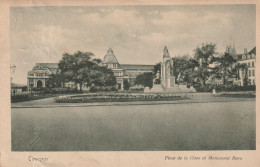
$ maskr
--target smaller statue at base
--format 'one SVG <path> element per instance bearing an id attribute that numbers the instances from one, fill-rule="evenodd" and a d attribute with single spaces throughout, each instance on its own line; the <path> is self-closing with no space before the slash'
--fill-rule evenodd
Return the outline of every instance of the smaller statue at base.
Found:
<path id="1" fill-rule="evenodd" d="M 183 77 L 180 72 L 178 75 L 177 81 L 179 85 L 181 84 L 185 84 L 183 82 Z"/>
<path id="2" fill-rule="evenodd" d="M 158 71 L 157 70 L 156 77 L 153 81 L 154 82 L 152 83 L 157 85 L 161 83 L 160 76 L 160 72 Z"/>

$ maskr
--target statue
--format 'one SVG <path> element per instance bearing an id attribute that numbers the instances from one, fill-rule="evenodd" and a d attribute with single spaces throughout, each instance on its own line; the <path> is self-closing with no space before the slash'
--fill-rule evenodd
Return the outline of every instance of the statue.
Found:
<path id="1" fill-rule="evenodd" d="M 183 78 L 180 72 L 178 75 L 178 76 L 177 80 L 178 84 L 183 83 Z"/>
<path id="2" fill-rule="evenodd" d="M 155 84 L 160 84 L 160 74 L 159 69 L 156 74 L 156 77 L 153 82 Z"/>

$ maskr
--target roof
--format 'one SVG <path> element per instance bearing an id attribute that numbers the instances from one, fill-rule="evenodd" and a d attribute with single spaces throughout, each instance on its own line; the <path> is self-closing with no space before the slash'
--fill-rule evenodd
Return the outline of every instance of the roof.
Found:
<path id="1" fill-rule="evenodd" d="M 152 71 L 152 70 L 154 66 L 155 65 L 143 65 L 139 64 L 141 65 L 133 64 L 120 64 L 120 67 L 126 70 L 147 70 Z"/>
<path id="2" fill-rule="evenodd" d="M 55 74 L 57 71 L 58 67 L 58 63 L 36 63 L 36 64 L 31 71 L 28 72 L 28 74 L 42 74 L 40 73 L 52 74 L 50 73 Z"/>
<path id="3" fill-rule="evenodd" d="M 242 60 L 243 56 L 244 55 L 246 54 L 237 54 L 234 58 L 238 60 Z M 252 54 L 256 55 L 256 47 L 254 47 L 251 51 L 247 53 L 247 55 L 251 55 Z"/>
<path id="4" fill-rule="evenodd" d="M 256 54 L 256 47 L 255 47 L 247 54 Z"/>
<path id="5" fill-rule="evenodd" d="M 113 51 L 110 47 L 107 53 L 104 57 L 103 63 L 108 64 L 118 64 L 118 62 L 114 54 L 113 55 Z"/>
<path id="6" fill-rule="evenodd" d="M 44 67 L 53 68 L 57 69 L 58 67 L 58 63 L 36 63 L 36 66 L 43 66 Z"/>

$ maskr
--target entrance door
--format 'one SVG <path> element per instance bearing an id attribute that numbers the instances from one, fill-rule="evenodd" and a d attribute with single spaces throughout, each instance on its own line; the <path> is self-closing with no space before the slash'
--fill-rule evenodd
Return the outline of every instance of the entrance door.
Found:
<path id="1" fill-rule="evenodd" d="M 116 84 L 119 86 L 117 86 L 118 90 L 121 90 L 121 83 Z"/>
<path id="2" fill-rule="evenodd" d="M 41 80 L 38 80 L 37 83 L 37 88 L 42 88 L 43 84 Z"/>

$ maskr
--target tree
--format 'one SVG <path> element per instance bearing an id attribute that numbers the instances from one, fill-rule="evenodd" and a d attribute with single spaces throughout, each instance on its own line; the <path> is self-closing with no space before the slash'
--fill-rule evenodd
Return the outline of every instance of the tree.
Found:
<path id="1" fill-rule="evenodd" d="M 157 63 L 153 68 L 153 75 L 155 76 L 158 71 L 161 72 L 161 63 Z"/>
<path id="2" fill-rule="evenodd" d="M 124 79 L 123 83 L 124 87 L 124 90 L 129 90 L 130 85 L 127 79 Z"/>
<path id="3" fill-rule="evenodd" d="M 58 87 L 62 87 L 64 85 L 65 79 L 60 73 L 55 73 L 57 74 L 51 74 L 49 79 L 48 81 L 48 85 L 47 83 L 48 87 L 53 87 L 51 88 Z"/>
<path id="4" fill-rule="evenodd" d="M 234 72 L 233 67 L 234 69 L 234 63 L 236 63 L 236 60 L 228 53 L 224 53 L 226 54 L 219 56 L 221 57 L 214 57 L 212 61 L 216 62 L 217 64 L 217 66 L 213 68 L 217 69 L 215 70 L 218 75 L 220 75 L 222 79 L 223 83 L 223 85 L 227 85 L 228 80 L 234 76 Z"/>
<path id="5" fill-rule="evenodd" d="M 178 78 L 178 76 L 180 73 L 183 77 L 185 70 L 190 68 L 189 65 L 189 56 L 187 55 L 183 55 L 185 56 L 180 56 L 172 58 L 172 59 L 174 63 L 174 67 L 172 68 L 174 68 L 173 72 L 174 70 L 173 75 L 176 77 L 174 78 Z"/>
<path id="6" fill-rule="evenodd" d="M 153 80 L 154 76 L 152 72 L 146 72 L 148 73 L 144 73 L 137 76 L 135 80 L 135 84 L 137 85 L 141 85 L 145 87 L 149 87 L 151 88 L 153 84 Z"/>
<path id="7" fill-rule="evenodd" d="M 243 81 L 243 86 L 247 86 L 248 84 L 248 74 L 247 76 L 248 72 L 248 68 L 247 65 L 243 63 L 244 64 L 236 63 L 234 68 L 233 70 L 234 78 L 239 79 L 237 80 L 242 79 Z M 240 71 L 242 72 L 242 76 L 240 76 Z"/>
<path id="8" fill-rule="evenodd" d="M 183 80 L 185 84 L 186 83 L 188 86 L 193 85 L 196 83 L 197 83 L 198 77 L 198 75 L 196 69 L 198 69 L 199 65 L 199 64 L 195 59 L 191 58 L 189 58 L 186 65 L 185 66 L 182 72 L 183 78 L 184 76 Z"/>
<path id="9" fill-rule="evenodd" d="M 66 81 L 71 81 L 75 83 L 76 85 L 79 84 L 80 86 L 80 90 L 82 93 L 82 89 L 83 83 L 88 82 L 89 82 L 89 73 L 96 65 L 97 67 L 97 63 L 91 61 L 91 57 L 92 58 L 94 54 L 90 52 L 82 52 L 78 51 L 72 55 L 68 54 L 67 53 L 63 54 L 62 60 L 59 62 L 58 66 L 60 70 L 60 74 L 65 78 L 66 78 Z"/>
<path id="10" fill-rule="evenodd" d="M 197 62 L 199 62 L 199 66 L 196 71 L 196 72 L 198 79 L 200 82 L 204 87 L 204 91 L 206 92 L 206 82 L 208 79 L 210 75 L 209 65 L 212 61 L 212 59 L 214 55 L 216 52 L 216 44 L 212 43 L 208 43 L 210 44 L 202 44 L 202 46 L 201 47 L 197 47 L 194 51 L 194 57 Z"/>
<path id="11" fill-rule="evenodd" d="M 87 71 L 88 73 L 89 79 L 87 85 L 90 86 L 94 85 L 95 86 L 115 86 L 116 84 L 116 79 L 112 70 L 107 68 L 106 66 L 93 66 L 95 67 L 88 71 L 88 69 L 87 68 L 83 68 L 83 70 L 86 70 L 85 75 Z"/>

